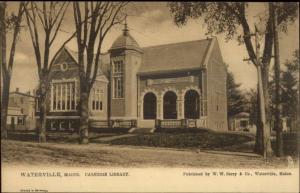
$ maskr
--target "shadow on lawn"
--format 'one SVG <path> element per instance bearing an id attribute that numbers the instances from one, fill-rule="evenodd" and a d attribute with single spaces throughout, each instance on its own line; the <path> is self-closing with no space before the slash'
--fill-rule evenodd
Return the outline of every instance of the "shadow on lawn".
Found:
<path id="1" fill-rule="evenodd" d="M 78 133 L 64 132 L 50 131 L 52 132 L 47 132 L 46 137 L 47 135 L 47 142 L 62 143 L 78 143 L 79 139 L 79 137 Z M 34 131 L 9 131 L 8 134 L 8 139 L 13 140 L 29 142 L 37 142 L 38 140 L 38 136 L 36 132 Z M 126 133 L 118 130 L 119 131 L 112 132 L 104 131 L 103 133 L 97 132 L 90 132 L 89 135 L 89 139 L 91 143 L 98 141 L 100 141 L 98 139 L 106 138 L 124 135 L 124 134 L 128 134 Z"/>
<path id="2" fill-rule="evenodd" d="M 8 139 L 12 140 L 25 141 L 29 142 L 38 141 L 38 137 L 36 133 L 37 132 L 31 131 L 21 131 L 13 132 L 15 131 L 12 131 L 8 132 Z"/>
<path id="3" fill-rule="evenodd" d="M 217 132 L 207 129 L 190 129 L 186 130 L 180 129 L 173 129 L 171 130 L 158 130 L 154 133 L 150 134 L 136 134 L 131 136 L 124 130 L 114 130 L 116 131 L 108 130 L 95 132 L 95 131 L 90 132 L 90 142 L 93 143 L 116 145 L 142 146 L 149 147 L 173 148 L 178 149 L 190 149 L 204 151 L 224 152 L 239 153 L 253 153 L 253 151 L 255 136 L 247 133 Z M 57 143 L 78 143 L 79 138 L 78 133 L 56 132 L 47 132 L 47 141 Z M 35 131 L 10 131 L 8 134 L 8 139 L 21 141 L 34 142 L 39 141 Z M 283 138 L 284 140 L 284 151 L 286 155 L 298 155 L 297 146 L 297 135 L 293 134 L 285 134 Z M 275 144 L 273 140 L 272 142 L 273 150 Z"/>

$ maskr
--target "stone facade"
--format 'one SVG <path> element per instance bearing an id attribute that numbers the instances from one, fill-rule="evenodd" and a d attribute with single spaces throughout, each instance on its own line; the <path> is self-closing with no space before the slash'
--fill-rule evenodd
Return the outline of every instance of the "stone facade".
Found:
<path id="1" fill-rule="evenodd" d="M 222 131 L 227 130 L 227 119 L 226 70 L 218 43 L 216 38 L 141 48 L 130 34 L 126 27 L 122 33 L 112 45 L 108 53 L 101 55 L 101 66 L 94 87 L 100 95 L 92 95 L 98 97 L 101 110 L 95 111 L 91 110 L 99 103 L 90 97 L 90 109 L 89 120 L 96 128 L 104 126 L 109 127 L 123 123 L 131 124 L 131 127 L 152 128 L 158 126 L 162 127 L 170 125 L 176 126 L 191 125 L 195 127 L 204 127 Z M 51 67 L 51 93 L 47 101 L 49 111 L 46 116 L 50 120 L 60 120 L 65 123 L 71 120 L 77 121 L 79 113 L 76 107 L 79 101 L 79 87 L 77 56 L 77 54 L 64 47 L 57 55 Z M 58 87 L 67 91 L 57 91 L 55 83 L 71 82 Z M 52 109 L 55 104 L 60 110 Z M 72 106 L 74 100 L 75 107 L 68 110 Z M 75 93 L 68 94 L 70 89 Z M 71 103 L 69 106 L 59 106 Z M 65 98 L 63 103 L 61 98 Z"/>

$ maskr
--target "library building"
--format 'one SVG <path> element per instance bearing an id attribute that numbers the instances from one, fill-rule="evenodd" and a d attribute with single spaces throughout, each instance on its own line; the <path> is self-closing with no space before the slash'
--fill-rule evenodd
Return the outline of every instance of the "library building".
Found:
<path id="1" fill-rule="evenodd" d="M 89 101 L 89 126 L 94 129 L 109 128 L 207 128 L 226 131 L 228 126 L 227 119 L 226 71 L 218 42 L 215 37 L 199 40 L 146 47 L 140 47 L 137 41 L 133 38 L 125 25 L 121 34 L 112 44 L 109 50 L 101 55 L 100 65 L 95 82 L 91 91 Z M 51 64 L 49 93 L 47 97 L 47 120 L 48 128 L 52 130 L 71 131 L 78 129 L 79 121 L 79 106 L 80 92 L 77 57 L 77 53 L 65 47 L 59 50 Z"/>

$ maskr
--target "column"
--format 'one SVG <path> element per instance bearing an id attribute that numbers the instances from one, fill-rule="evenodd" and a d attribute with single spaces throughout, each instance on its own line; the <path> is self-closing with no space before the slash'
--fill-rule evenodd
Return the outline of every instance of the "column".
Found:
<path id="1" fill-rule="evenodd" d="M 184 98 L 181 93 L 178 97 L 177 104 L 177 119 L 184 119 Z"/>
<path id="2" fill-rule="evenodd" d="M 143 119 L 143 102 L 140 100 L 138 103 L 138 117 L 141 119 Z"/>
<path id="3" fill-rule="evenodd" d="M 163 119 L 163 99 L 162 101 L 161 97 L 158 96 L 157 101 L 157 119 Z"/>
<path id="4" fill-rule="evenodd" d="M 202 108 L 202 98 L 200 94 L 199 95 L 199 102 L 198 107 L 199 105 L 198 109 L 199 107 L 199 120 L 201 118 L 202 112 L 203 111 Z"/>

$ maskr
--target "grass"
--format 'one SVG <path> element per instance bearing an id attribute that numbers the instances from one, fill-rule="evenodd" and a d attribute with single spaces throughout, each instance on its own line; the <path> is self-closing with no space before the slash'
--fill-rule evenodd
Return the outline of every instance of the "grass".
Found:
<path id="1" fill-rule="evenodd" d="M 78 143 L 79 136 L 78 133 L 58 132 L 47 132 L 47 140 L 48 142 L 61 143 Z M 30 131 L 15 131 L 13 132 L 9 132 L 8 135 L 8 139 L 12 140 L 23 141 L 31 142 L 38 141 L 38 138 L 36 132 Z M 97 132 L 90 132 L 89 135 L 90 141 L 92 141 L 99 138 L 106 137 L 117 136 L 123 134 L 123 132 L 117 132 L 111 133 L 113 132 L 105 132 L 101 133 Z"/>
<path id="2" fill-rule="evenodd" d="M 235 145 L 240 144 L 253 140 L 254 138 L 253 136 L 234 133 L 230 133 L 224 132 L 225 133 L 218 132 L 202 129 L 198 129 L 196 130 L 191 130 L 183 132 L 183 131 L 179 132 L 178 131 L 156 133 L 150 134 L 143 134 L 116 139 L 111 141 L 110 144 L 115 145 L 125 145 L 144 146 L 157 147 L 178 148 L 193 148 L 208 149 L 212 149 Z"/>
<path id="3" fill-rule="evenodd" d="M 46 166 L 82 167 L 86 168 L 91 167 L 102 167 L 106 168 L 111 167 L 180 167 L 184 168 L 188 167 L 203 168 L 279 168 L 283 168 L 287 167 L 285 158 L 279 159 L 275 158 L 271 159 L 267 162 L 260 156 L 253 154 L 240 154 L 227 152 L 227 153 L 216 151 L 203 151 L 199 152 L 191 150 L 180 151 L 173 149 L 157 148 L 134 146 L 111 146 L 104 144 L 96 144 L 92 143 L 88 145 L 71 144 L 61 143 L 45 143 L 41 144 L 34 142 L 29 142 L 10 140 L 1 140 L 1 162 L 3 166 L 21 165 L 25 166 L 29 165 Z M 294 166 L 298 166 L 296 162 Z"/>
<path id="4" fill-rule="evenodd" d="M 239 133 L 235 132 L 217 132 L 207 129 L 170 129 L 168 130 L 159 130 L 152 134 L 139 133 L 135 134 L 129 134 L 122 130 L 114 130 L 94 131 L 89 133 L 90 143 L 117 145 L 144 146 L 153 147 L 187 149 L 202 149 L 226 151 L 250 153 L 253 152 L 254 142 L 255 138 L 254 134 L 242 132 Z M 77 133 L 47 132 L 47 142 L 58 143 L 77 144 L 79 137 Z M 290 155 L 294 157 L 298 155 L 297 133 L 283 133 L 284 149 L 285 155 Z M 8 139 L 20 141 L 36 142 L 38 139 L 36 133 L 32 131 L 28 132 L 22 131 L 16 131 L 8 133 Z M 272 142 L 273 149 L 277 148 L 274 139 Z"/>
<path id="5" fill-rule="evenodd" d="M 261 156 L 252 153 L 255 136 L 247 133 L 216 132 L 206 129 L 199 129 L 195 130 L 162 130 L 158 133 L 148 134 L 130 134 L 122 132 L 90 132 L 90 145 L 78 145 L 78 133 L 47 133 L 47 143 L 37 143 L 37 138 L 35 132 L 17 132 L 9 133 L 9 140 L 1 140 L 1 161 L 6 165 L 14 164 L 45 165 L 56 165 L 82 167 L 98 166 L 101 167 L 151 167 L 155 166 L 164 167 L 199 167 L 209 168 L 213 167 L 218 168 L 263 168 L 286 167 L 286 157 L 280 158 L 272 157 L 267 163 Z M 298 160 L 297 156 L 292 159 Z"/>

